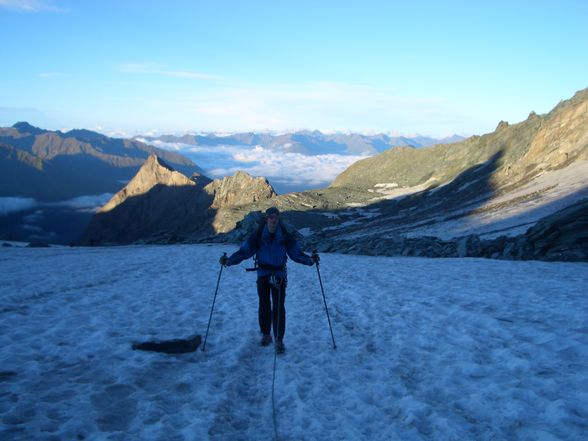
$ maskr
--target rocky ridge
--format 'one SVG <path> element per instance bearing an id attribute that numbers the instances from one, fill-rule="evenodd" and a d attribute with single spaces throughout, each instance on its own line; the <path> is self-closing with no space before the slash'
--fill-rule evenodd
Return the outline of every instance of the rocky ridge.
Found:
<path id="1" fill-rule="evenodd" d="M 370 255 L 455 258 L 460 257 L 479 257 L 496 259 L 519 260 L 578 261 L 588 262 L 588 199 L 571 206 L 542 219 L 524 234 L 517 236 L 503 236 L 493 239 L 483 239 L 476 235 L 470 235 L 449 240 L 445 240 L 428 236 L 410 238 L 399 236 L 381 239 L 371 238 L 364 240 L 344 240 L 329 242 L 311 242 L 309 246 L 324 252 L 335 252 Z"/>
<path id="2" fill-rule="evenodd" d="M 176 153 L 156 148 L 135 140 L 111 138 L 88 130 L 72 130 L 67 132 L 43 130 L 24 122 L 20 122 L 11 127 L 0 127 L 0 170 L 7 172 L 0 174 L 0 196 L 30 197 L 43 201 L 61 201 L 75 197 L 114 192 L 120 190 L 120 182 L 130 180 L 137 172 L 149 154 L 156 154 L 184 174 L 190 175 L 195 172 L 201 172 L 200 168 L 186 158 Z M 20 172 L 9 172 L 16 169 Z"/>
<path id="3" fill-rule="evenodd" d="M 85 244 L 110 243 L 114 244 L 139 242 L 160 243 L 201 240 L 228 231 L 227 225 L 235 226 L 229 214 L 239 207 L 275 197 L 276 193 L 265 178 L 256 178 L 242 172 L 219 180 L 212 180 L 202 175 L 195 175 L 189 178 L 175 170 L 160 158 L 152 154 L 145 162 L 135 177 L 106 204 L 95 215 L 79 242 Z"/>

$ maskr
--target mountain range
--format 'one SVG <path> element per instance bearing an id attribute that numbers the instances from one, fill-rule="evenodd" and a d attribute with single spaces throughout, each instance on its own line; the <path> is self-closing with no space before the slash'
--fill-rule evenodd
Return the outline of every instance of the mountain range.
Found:
<path id="1" fill-rule="evenodd" d="M 177 143 L 192 146 L 218 146 L 222 145 L 247 146 L 260 146 L 264 148 L 308 155 L 331 154 L 356 155 L 366 154 L 370 155 L 379 153 L 395 146 L 401 146 L 424 147 L 436 144 L 442 144 L 458 142 L 465 138 L 455 135 L 439 139 L 418 135 L 410 137 L 384 134 L 367 135 L 358 133 L 326 133 L 316 130 L 312 131 L 304 130 L 288 133 L 277 134 L 248 132 L 223 135 L 213 134 L 187 134 L 179 136 L 173 135 L 145 136 L 135 138 L 153 143 Z"/>
<path id="2" fill-rule="evenodd" d="M 531 112 L 525 121 L 512 125 L 501 120 L 494 132 L 452 144 L 445 144 L 424 148 L 396 147 L 355 163 L 341 174 L 329 187 L 319 190 L 277 195 L 270 191 L 248 203 L 246 197 L 238 203 L 207 208 L 207 231 L 202 235 L 202 226 L 185 229 L 173 237 L 173 241 L 238 241 L 243 239 L 264 209 L 271 205 L 278 206 L 284 214 L 285 221 L 301 233 L 307 246 L 330 251 L 415 255 L 511 257 L 531 258 L 542 257 L 534 251 L 537 241 L 543 243 L 542 253 L 556 259 L 564 255 L 568 258 L 588 259 L 588 230 L 583 219 L 588 192 L 588 89 L 578 92 L 573 98 L 560 102 L 549 114 L 539 115 Z M 553 219 L 539 232 L 530 230 L 544 219 Z M 144 234 L 134 240 L 159 241 L 154 235 Z M 551 246 L 544 245 L 547 230 Z M 157 231 L 167 230 L 165 224 L 160 224 Z M 92 234 L 100 238 L 101 232 L 95 229 Z M 117 207 L 124 211 L 125 201 Z M 524 237 L 528 232 L 534 241 Z M 553 225 L 561 226 L 554 232 Z"/>
<path id="3" fill-rule="evenodd" d="M 279 207 L 288 226 L 297 231 L 306 246 L 325 251 L 438 256 L 470 256 L 588 260 L 588 226 L 585 218 L 588 204 L 588 88 L 559 103 L 551 112 L 541 115 L 531 112 L 526 120 L 515 124 L 501 121 L 494 132 L 460 141 L 419 148 L 403 146 L 394 147 L 355 163 L 342 173 L 327 188 L 278 195 L 266 179 L 253 177 L 241 172 L 223 179 L 212 180 L 198 173 L 198 167 L 176 154 L 151 147 L 137 140 L 114 140 L 88 131 L 49 132 L 23 124 L 1 131 L 3 141 L 12 136 L 12 145 L 4 145 L 5 156 L 25 169 L 38 169 L 66 152 L 90 154 L 94 161 L 113 155 L 111 167 L 129 162 L 142 166 L 128 184 L 118 191 L 94 216 L 78 243 L 85 244 L 232 242 L 240 242 L 259 220 L 263 210 L 271 205 Z M 314 138 L 317 150 L 342 147 L 322 132 L 299 132 L 288 135 L 287 140 L 300 143 L 297 147 L 280 144 L 283 148 L 304 149 Z M 262 134 L 241 134 L 222 138 L 222 143 L 260 143 Z M 183 142 L 221 142 L 219 135 L 203 138 L 183 138 Z M 358 143 L 351 147 L 347 137 L 346 151 L 367 146 L 365 135 L 357 135 Z M 119 155 L 134 145 L 140 153 Z M 376 137 L 369 140 L 371 148 L 377 148 Z"/>
<path id="4" fill-rule="evenodd" d="M 79 196 L 117 192 L 121 187 L 121 182 L 128 182 L 137 172 L 147 157 L 153 152 L 174 166 L 179 171 L 189 175 L 202 171 L 193 162 L 179 154 L 154 147 L 136 140 L 111 138 L 88 130 L 73 130 L 66 132 L 44 130 L 20 121 L 11 127 L 0 128 L 0 196 L 30 197 L 43 201 L 60 201 Z"/>

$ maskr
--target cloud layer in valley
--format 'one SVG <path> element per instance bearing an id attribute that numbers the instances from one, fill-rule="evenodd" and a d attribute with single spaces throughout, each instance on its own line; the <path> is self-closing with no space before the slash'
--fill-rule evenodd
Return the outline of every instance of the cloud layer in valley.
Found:
<path id="1" fill-rule="evenodd" d="M 266 177 L 279 194 L 287 192 L 326 187 L 342 172 L 353 163 L 368 156 L 331 154 L 317 155 L 307 155 L 299 153 L 264 148 L 260 146 L 251 147 L 245 146 L 190 146 L 179 143 L 165 143 L 157 142 L 156 146 L 172 150 L 178 151 L 187 156 L 204 169 L 206 174 L 212 178 L 220 178 L 233 174 L 240 169 L 252 175 Z"/>
<path id="2" fill-rule="evenodd" d="M 92 195 L 76 197 L 72 199 L 53 203 L 49 203 L 38 201 L 34 198 L 20 197 L 0 197 L 0 216 L 5 216 L 10 214 L 42 207 L 55 207 L 70 208 L 77 211 L 95 211 L 107 202 L 113 195 L 109 193 L 105 193 L 98 195 Z M 36 221 L 38 218 L 31 218 L 31 221 Z"/>
<path id="3" fill-rule="evenodd" d="M 5 216 L 12 213 L 27 210 L 32 208 L 37 205 L 37 201 L 32 198 L 14 197 L 0 197 L 0 216 Z"/>

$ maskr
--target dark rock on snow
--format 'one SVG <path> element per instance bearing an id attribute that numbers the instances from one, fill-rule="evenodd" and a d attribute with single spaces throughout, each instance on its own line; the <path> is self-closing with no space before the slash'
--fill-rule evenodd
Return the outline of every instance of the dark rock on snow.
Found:
<path id="1" fill-rule="evenodd" d="M 201 342 L 201 335 L 197 335 L 182 339 L 176 339 L 164 341 L 150 341 L 132 344 L 132 350 L 139 350 L 157 352 L 172 354 L 176 354 L 192 352 L 196 351 Z"/>

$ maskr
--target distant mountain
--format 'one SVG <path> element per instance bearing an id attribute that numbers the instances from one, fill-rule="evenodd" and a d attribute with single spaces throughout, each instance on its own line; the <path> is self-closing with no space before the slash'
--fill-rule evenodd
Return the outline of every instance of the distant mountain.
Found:
<path id="1" fill-rule="evenodd" d="M 412 137 L 395 137 L 384 134 L 368 135 L 353 133 L 340 133 L 326 134 L 316 130 L 312 131 L 307 130 L 284 134 L 256 133 L 252 132 L 231 134 L 222 136 L 214 134 L 176 136 L 172 135 L 164 135 L 156 137 L 138 137 L 150 142 L 180 143 L 188 145 L 210 146 L 229 145 L 255 146 L 259 145 L 265 148 L 270 149 L 314 155 L 323 154 L 373 154 L 384 151 L 395 146 L 402 146 L 423 147 L 438 144 L 458 142 L 465 138 L 456 135 L 441 139 L 420 136 Z"/>
<path id="2" fill-rule="evenodd" d="M 78 238 L 90 220 L 95 206 L 112 194 L 120 190 L 137 172 L 149 154 L 155 153 L 189 176 L 202 170 L 182 155 L 153 147 L 137 141 L 112 138 L 87 130 L 72 130 L 66 133 L 41 129 L 21 121 L 12 127 L 0 128 L 0 238 L 21 241 L 39 241 L 53 243 L 69 243 Z"/>
<path id="3" fill-rule="evenodd" d="M 65 133 L 40 129 L 25 122 L 20 122 L 11 127 L 0 129 L 0 196 L 32 197 L 44 201 L 57 201 L 84 195 L 91 195 L 117 191 L 134 176 L 149 154 L 155 153 L 186 174 L 198 173 L 202 170 L 188 159 L 177 153 L 162 150 L 135 140 L 111 138 L 89 130 L 72 130 Z"/>

